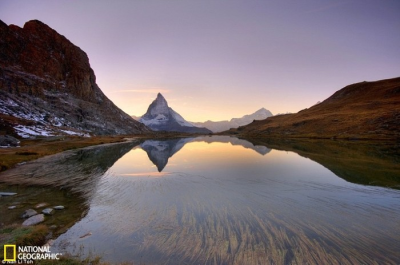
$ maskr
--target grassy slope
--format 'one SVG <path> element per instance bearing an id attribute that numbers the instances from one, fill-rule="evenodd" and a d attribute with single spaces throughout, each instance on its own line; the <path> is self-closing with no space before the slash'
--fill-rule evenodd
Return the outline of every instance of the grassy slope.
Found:
<path id="1" fill-rule="evenodd" d="M 400 139 L 400 78 L 384 80 L 373 82 L 362 82 L 348 86 L 338 91 L 330 97 L 321 103 L 313 106 L 309 109 L 305 109 L 295 114 L 290 114 L 271 117 L 265 120 L 260 121 L 256 121 L 246 126 L 236 129 L 232 129 L 228 132 L 232 134 L 237 134 L 254 137 L 273 136 L 319 138 L 343 138 L 378 139 Z"/>

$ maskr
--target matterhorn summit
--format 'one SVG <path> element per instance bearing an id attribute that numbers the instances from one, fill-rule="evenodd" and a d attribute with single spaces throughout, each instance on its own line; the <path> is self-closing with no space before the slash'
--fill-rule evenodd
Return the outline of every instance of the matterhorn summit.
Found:
<path id="1" fill-rule="evenodd" d="M 166 100 L 161 93 L 158 93 L 157 97 L 150 105 L 146 113 L 141 117 L 139 121 L 147 126 L 153 130 L 158 131 L 173 131 L 177 132 L 198 133 L 211 133 L 211 131 L 205 128 L 197 127 L 192 124 L 188 122 L 179 114 L 169 107 Z"/>

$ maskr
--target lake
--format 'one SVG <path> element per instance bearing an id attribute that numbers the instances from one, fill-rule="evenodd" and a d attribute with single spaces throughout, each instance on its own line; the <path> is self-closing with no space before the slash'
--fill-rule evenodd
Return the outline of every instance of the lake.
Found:
<path id="1" fill-rule="evenodd" d="M 69 160 L 64 157 L 63 162 L 51 169 L 43 178 L 50 178 L 58 171 L 58 183 L 63 181 L 63 187 L 83 193 L 88 208 L 83 217 L 55 240 L 51 251 L 83 256 L 88 255 L 101 256 L 104 261 L 115 262 L 131 261 L 135 264 L 372 264 L 400 264 L 400 194 L 399 187 L 400 169 L 399 156 L 388 153 L 392 148 L 390 144 L 376 151 L 351 143 L 297 142 L 253 144 L 248 141 L 226 136 L 205 137 L 159 140 L 148 140 L 135 144 L 121 144 L 101 149 L 91 148 L 91 153 L 74 153 Z"/>

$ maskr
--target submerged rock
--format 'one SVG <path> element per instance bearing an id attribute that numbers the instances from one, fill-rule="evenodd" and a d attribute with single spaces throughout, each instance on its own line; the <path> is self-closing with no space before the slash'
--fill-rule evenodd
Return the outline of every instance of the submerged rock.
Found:
<path id="1" fill-rule="evenodd" d="M 53 207 L 53 209 L 57 210 L 61 210 L 65 209 L 65 207 L 61 205 Z"/>
<path id="2" fill-rule="evenodd" d="M 47 208 L 43 210 L 42 209 L 42 213 L 46 215 L 52 215 L 54 212 L 55 211 L 51 208 Z"/>
<path id="3" fill-rule="evenodd" d="M 81 239 L 91 236 L 93 234 L 90 232 L 87 233 L 79 237 Z"/>
<path id="4" fill-rule="evenodd" d="M 29 209 L 27 210 L 23 213 L 21 217 L 25 219 L 33 216 L 38 214 L 37 211 L 36 211 L 32 209 Z"/>
<path id="5" fill-rule="evenodd" d="M 16 208 L 16 206 L 9 206 L 8 209 L 11 210 Z"/>
<path id="6" fill-rule="evenodd" d="M 12 196 L 17 194 L 18 193 L 8 192 L 0 192 L 0 197 L 3 196 Z"/>
<path id="7" fill-rule="evenodd" d="M 39 214 L 34 216 L 33 216 L 28 219 L 24 221 L 22 225 L 24 226 L 28 226 L 35 225 L 44 221 L 44 216 L 43 214 Z"/>
<path id="8" fill-rule="evenodd" d="M 50 204 L 46 203 L 40 203 L 35 206 L 36 209 L 48 206 Z"/>

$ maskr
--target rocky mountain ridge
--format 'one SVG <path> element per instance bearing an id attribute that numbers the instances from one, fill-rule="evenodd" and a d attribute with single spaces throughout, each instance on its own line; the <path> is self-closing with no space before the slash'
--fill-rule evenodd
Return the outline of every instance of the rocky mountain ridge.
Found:
<path id="1" fill-rule="evenodd" d="M 228 120 L 222 121 L 213 121 L 209 120 L 205 122 L 190 122 L 193 124 L 200 127 L 204 127 L 211 130 L 211 131 L 215 133 L 225 131 L 230 129 L 231 128 L 238 128 L 239 126 L 243 126 L 249 124 L 255 120 L 262 120 L 267 118 L 271 116 L 273 116 L 272 113 L 264 108 L 262 108 L 251 114 L 247 115 L 245 115 L 240 118 L 232 118 L 229 122 Z"/>
<path id="2" fill-rule="evenodd" d="M 150 105 L 147 112 L 138 120 L 153 130 L 158 131 L 169 131 L 191 133 L 200 133 L 207 134 L 212 132 L 205 128 L 197 127 L 192 124 L 188 122 L 179 114 L 169 107 L 167 102 L 163 96 L 159 92 L 156 98 Z"/>
<path id="3" fill-rule="evenodd" d="M 37 20 L 26 22 L 23 28 L 13 25 L 8 26 L 0 20 L 0 130 L 9 133 L 13 131 L 21 137 L 27 137 L 38 134 L 43 136 L 65 134 L 87 135 L 92 134 L 98 135 L 111 134 L 132 134 L 148 132 L 149 128 L 134 120 L 111 102 L 100 89 L 96 83 L 96 78 L 93 70 L 90 66 L 87 54 L 64 37 L 45 24 Z"/>

